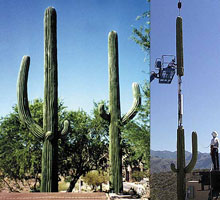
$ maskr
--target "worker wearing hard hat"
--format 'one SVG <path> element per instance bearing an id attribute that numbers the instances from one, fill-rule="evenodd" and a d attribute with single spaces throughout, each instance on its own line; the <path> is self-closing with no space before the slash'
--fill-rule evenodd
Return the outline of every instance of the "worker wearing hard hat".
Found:
<path id="1" fill-rule="evenodd" d="M 218 153 L 219 143 L 219 139 L 217 138 L 218 134 L 216 131 L 213 131 L 212 134 L 213 137 L 211 141 L 210 148 L 210 153 L 214 167 L 214 170 L 219 170 L 219 158 Z"/>

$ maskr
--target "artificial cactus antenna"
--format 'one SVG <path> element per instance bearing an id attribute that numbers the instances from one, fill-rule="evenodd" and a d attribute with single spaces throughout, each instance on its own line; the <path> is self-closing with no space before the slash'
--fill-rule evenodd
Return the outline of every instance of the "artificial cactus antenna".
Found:
<path id="1" fill-rule="evenodd" d="M 171 165 L 171 170 L 176 173 L 177 173 L 177 192 L 178 200 L 185 200 L 186 188 L 186 173 L 190 173 L 192 171 L 195 166 L 197 160 L 198 150 L 197 140 L 197 136 L 196 132 L 193 132 L 192 135 L 192 157 L 190 162 L 186 167 L 185 164 L 185 152 L 184 131 L 183 127 L 179 127 L 177 130 L 177 169 L 173 163 Z"/>
<path id="2" fill-rule="evenodd" d="M 121 137 L 121 132 L 120 130 L 122 125 L 123 125 L 134 117 L 137 112 L 139 105 L 140 107 L 141 99 L 139 85 L 135 83 L 132 85 L 134 99 L 132 107 L 122 120 L 121 116 L 120 103 L 119 75 L 118 56 L 118 37 L 116 31 L 111 31 L 108 36 L 108 54 L 109 88 L 109 114 L 107 114 L 104 108 L 103 104 L 99 105 L 99 113 L 101 117 L 109 122 L 109 144 L 110 170 L 109 174 L 110 178 L 110 191 L 115 193 L 119 193 L 123 192 L 122 173 L 122 160 Z"/>
<path id="3" fill-rule="evenodd" d="M 176 47 L 177 63 L 177 74 L 178 76 L 182 76 L 184 75 L 184 71 L 183 56 L 183 41 L 182 24 L 182 19 L 179 15 L 176 20 Z"/>
<path id="4" fill-rule="evenodd" d="M 44 141 L 43 147 L 42 166 L 42 171 L 41 192 L 58 192 L 58 171 L 57 167 L 58 157 L 57 159 L 58 153 L 58 142 L 57 144 L 58 136 L 58 91 L 57 68 L 57 18 L 55 9 L 51 7 L 46 9 L 44 19 L 44 87 L 43 118 L 43 128 L 44 132 L 48 133 L 48 139 Z"/>
<path id="5" fill-rule="evenodd" d="M 58 146 L 58 138 L 61 135 L 66 135 L 68 131 L 69 126 L 69 122 L 66 120 L 64 123 L 64 127 L 60 134 L 58 134 L 58 113 L 58 91 L 57 68 L 57 40 L 56 13 L 55 8 L 50 7 L 45 10 L 44 25 L 44 38 L 45 36 L 44 45 L 44 91 L 43 114 L 43 129 L 39 126 L 32 120 L 28 105 L 27 86 L 28 73 L 30 61 L 30 59 L 28 56 L 24 56 L 22 60 L 21 67 L 19 74 L 17 90 L 18 102 L 18 107 L 19 115 L 22 121 L 26 123 L 30 131 L 38 138 L 44 139 L 43 145 L 42 156 L 41 188 L 41 192 L 58 192 L 58 170 L 57 166 Z"/>
<path id="6" fill-rule="evenodd" d="M 109 88 L 109 110 L 110 116 L 109 135 L 110 139 L 109 143 L 110 165 L 110 191 L 112 191 L 116 193 L 120 193 L 123 191 L 122 176 L 122 152 L 120 143 L 121 139 L 120 125 L 121 121 L 120 98 L 119 81 L 119 77 L 118 54 L 118 37 L 116 32 L 112 30 L 109 34 L 108 39 L 108 54 Z"/>
<path id="7" fill-rule="evenodd" d="M 30 63 L 30 57 L 28 56 L 23 56 L 23 57 L 20 68 L 19 77 L 18 75 L 17 89 L 18 109 L 19 116 L 22 122 L 24 122 L 27 126 L 28 128 L 35 137 L 39 139 L 43 139 L 44 138 L 44 134 L 43 130 L 40 126 L 35 123 L 31 116 L 29 108 L 28 99 L 27 84 L 28 78 L 28 74 Z"/>
<path id="8" fill-rule="evenodd" d="M 197 150 L 197 135 L 194 131 L 192 134 L 192 158 L 190 162 L 186 167 L 185 164 L 185 147 L 184 130 L 182 124 L 182 116 L 181 107 L 182 107 L 181 103 L 182 99 L 181 88 L 181 82 L 182 84 L 181 78 L 184 74 L 183 53 L 183 42 L 182 23 L 182 19 L 179 15 L 176 20 L 176 49 L 177 65 L 178 85 L 179 83 L 178 96 L 178 101 L 179 105 L 178 118 L 177 140 L 177 168 L 175 168 L 174 164 L 171 165 L 171 169 L 175 172 L 177 173 L 177 194 L 178 200 L 185 200 L 186 192 L 186 173 L 190 173 L 193 169 L 195 165 L 196 164 L 198 151 Z"/>
<path id="9" fill-rule="evenodd" d="M 198 150 L 197 140 L 197 136 L 196 132 L 192 132 L 192 158 L 190 162 L 186 167 L 185 164 L 185 147 L 184 130 L 182 124 L 182 99 L 181 88 L 181 84 L 182 82 L 180 77 L 184 75 L 183 54 L 183 44 L 182 23 L 182 19 L 179 15 L 176 20 L 176 50 L 177 64 L 178 86 L 179 86 L 178 91 L 178 119 L 177 140 L 177 168 L 172 162 L 171 167 L 172 171 L 177 173 L 177 194 L 178 200 L 185 200 L 186 192 L 186 173 L 190 173 L 193 169 L 195 166 L 197 159 Z"/>
<path id="10" fill-rule="evenodd" d="M 138 84 L 137 83 L 133 83 L 132 85 L 133 95 L 133 102 L 132 106 L 125 116 L 123 116 L 122 120 L 122 124 L 125 125 L 126 123 L 134 118 L 138 111 L 139 106 L 140 108 L 141 103 L 141 99 L 140 88 Z"/>

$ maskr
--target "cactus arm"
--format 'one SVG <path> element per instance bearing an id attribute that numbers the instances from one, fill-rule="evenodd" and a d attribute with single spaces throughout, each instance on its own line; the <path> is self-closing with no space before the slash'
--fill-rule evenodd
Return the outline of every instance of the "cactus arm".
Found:
<path id="1" fill-rule="evenodd" d="M 194 132 L 192 134 L 192 157 L 190 163 L 185 167 L 185 171 L 186 173 L 190 173 L 195 166 L 197 161 L 198 151 L 197 138 L 197 134 L 198 133 Z"/>
<path id="2" fill-rule="evenodd" d="M 45 135 L 45 139 L 48 140 L 52 140 L 54 138 L 54 134 L 50 131 L 48 131 Z"/>
<path id="3" fill-rule="evenodd" d="M 69 131 L 69 129 L 70 125 L 68 120 L 65 120 L 64 122 L 64 126 L 61 132 L 61 137 L 66 136 Z"/>
<path id="4" fill-rule="evenodd" d="M 172 164 L 170 166 L 172 171 L 174 172 L 178 172 L 178 168 L 177 170 L 174 163 L 170 163 Z"/>
<path id="5" fill-rule="evenodd" d="M 28 128 L 35 137 L 39 139 L 43 139 L 44 138 L 44 134 L 43 130 L 40 126 L 35 123 L 31 116 L 28 103 L 27 84 L 28 78 L 28 74 L 30 62 L 30 57 L 28 56 L 24 56 L 21 63 L 20 70 L 18 78 L 17 87 L 17 91 L 18 107 L 18 111 L 20 119 L 26 124 Z"/>
<path id="6" fill-rule="evenodd" d="M 107 113 L 104 108 L 104 104 L 100 104 L 98 107 L 98 111 L 100 116 L 105 120 L 109 122 L 110 122 L 110 114 L 107 114 Z"/>
<path id="7" fill-rule="evenodd" d="M 141 98 L 139 85 L 137 83 L 133 83 L 132 86 L 133 93 L 133 97 L 134 97 L 132 106 L 128 112 L 127 114 L 122 117 L 122 124 L 125 124 L 132 119 L 133 119 L 138 111 L 139 106 L 140 108 L 141 102 Z"/>

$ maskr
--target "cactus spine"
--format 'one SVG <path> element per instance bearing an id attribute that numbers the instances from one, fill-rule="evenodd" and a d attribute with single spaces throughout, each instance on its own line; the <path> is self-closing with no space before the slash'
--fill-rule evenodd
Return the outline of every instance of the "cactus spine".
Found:
<path id="1" fill-rule="evenodd" d="M 118 37 L 116 31 L 109 32 L 108 41 L 108 54 L 109 76 L 109 114 L 104 110 L 104 106 L 103 104 L 99 106 L 99 112 L 102 118 L 106 120 L 110 123 L 109 128 L 109 133 L 110 141 L 109 145 L 110 159 L 110 191 L 115 193 L 119 193 L 123 192 L 122 175 L 122 153 L 121 146 L 120 141 L 121 143 L 121 137 L 120 128 L 124 125 L 135 116 L 139 107 L 141 103 L 140 91 L 138 83 L 133 83 L 132 87 L 133 89 L 133 94 L 134 98 L 132 107 L 131 108 L 126 115 L 121 118 L 120 103 L 119 77 L 118 56 Z"/>
<path id="2" fill-rule="evenodd" d="M 44 57 L 45 61 L 44 66 L 44 92 L 43 115 L 43 128 L 36 124 L 32 118 L 29 110 L 27 90 L 27 86 L 28 74 L 30 62 L 30 56 L 24 56 L 22 60 L 18 80 L 17 92 L 18 102 L 18 109 L 20 118 L 27 126 L 33 135 L 39 140 L 43 140 L 42 161 L 41 184 L 41 192 L 58 192 L 58 173 L 57 164 L 58 146 L 57 142 L 59 137 L 66 134 L 68 132 L 69 122 L 67 121 L 64 122 L 64 127 L 61 133 L 58 130 L 58 91 L 57 87 L 58 83 L 57 78 L 57 39 L 56 32 L 57 34 L 56 21 L 56 12 L 54 8 L 50 7 L 46 9 L 44 19 L 44 35 L 45 39 L 44 44 Z"/>
<path id="3" fill-rule="evenodd" d="M 175 168 L 175 166 L 172 162 L 171 167 L 172 171 L 177 173 L 177 194 L 178 200 L 185 200 L 186 192 L 186 173 L 190 173 L 193 169 L 195 165 L 196 164 L 198 151 L 197 152 L 198 147 L 197 142 L 197 136 L 196 132 L 192 132 L 192 157 L 190 162 L 186 167 L 185 164 L 185 147 L 184 130 L 182 124 L 182 102 L 181 85 L 182 81 L 181 80 L 181 75 L 182 77 L 184 73 L 183 60 L 183 49 L 182 28 L 182 18 L 178 16 L 176 22 L 176 39 L 177 69 L 177 73 L 179 80 L 178 105 L 179 105 L 178 114 L 178 119 L 177 140 L 177 168 Z"/>

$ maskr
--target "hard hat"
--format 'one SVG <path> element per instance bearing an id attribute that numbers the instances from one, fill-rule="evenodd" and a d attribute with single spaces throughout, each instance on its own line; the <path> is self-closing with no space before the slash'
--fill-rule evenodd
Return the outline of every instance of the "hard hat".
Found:
<path id="1" fill-rule="evenodd" d="M 212 134 L 213 137 L 217 137 L 218 135 L 219 134 L 215 131 L 213 131 Z"/>

